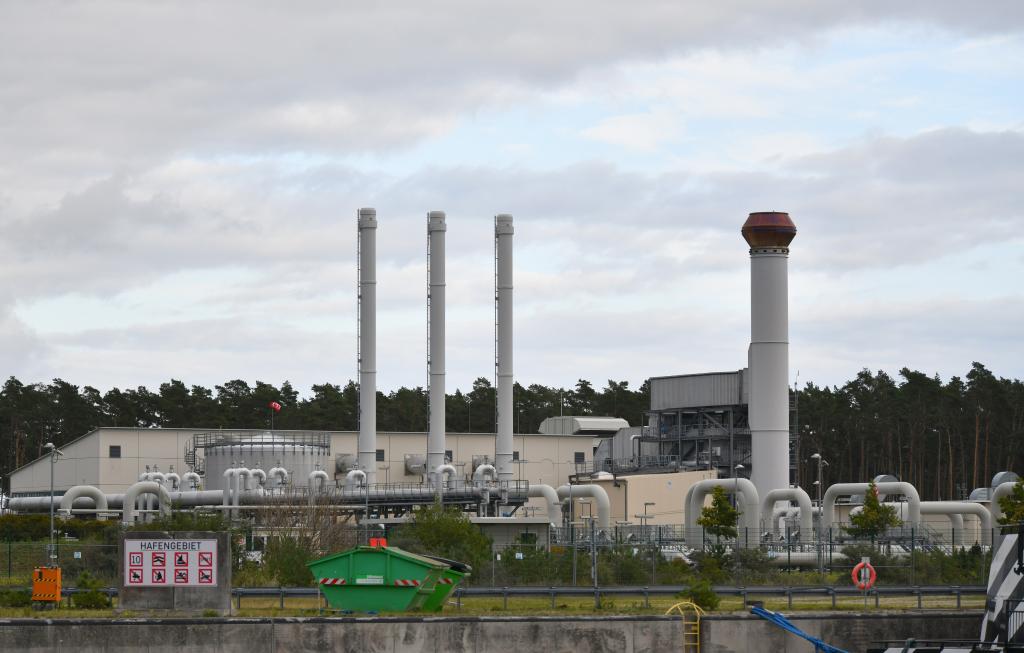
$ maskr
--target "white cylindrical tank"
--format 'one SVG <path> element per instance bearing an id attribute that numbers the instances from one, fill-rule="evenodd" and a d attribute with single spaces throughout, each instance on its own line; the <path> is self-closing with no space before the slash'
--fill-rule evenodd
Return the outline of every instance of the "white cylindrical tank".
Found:
<path id="1" fill-rule="evenodd" d="M 750 247 L 751 265 L 751 341 L 748 355 L 750 374 L 749 422 L 751 433 L 751 480 L 762 497 L 772 490 L 789 487 L 788 312 L 788 265 L 789 245 L 796 234 L 796 227 L 785 212 L 751 213 L 742 229 L 742 233 Z"/>
<path id="2" fill-rule="evenodd" d="M 366 483 L 376 484 L 376 231 L 377 227 L 376 212 L 374 208 L 361 208 L 358 213 L 359 265 L 359 357 L 358 362 L 360 389 L 359 402 L 359 432 L 357 445 L 359 466 L 366 474 Z"/>
<path id="3" fill-rule="evenodd" d="M 309 472 L 328 467 L 330 449 L 329 436 L 324 433 L 301 432 L 263 433 L 217 431 L 193 436 L 193 447 L 197 450 L 202 449 L 204 464 L 204 487 L 208 490 L 226 490 L 224 474 L 226 470 L 242 466 L 242 462 L 253 467 L 262 466 L 273 462 L 288 471 L 296 487 L 306 486 Z"/>
<path id="4" fill-rule="evenodd" d="M 513 365 L 513 221 L 512 215 L 500 214 L 495 217 L 496 282 L 496 335 L 497 341 L 496 364 L 497 396 L 497 431 L 495 443 L 495 464 L 499 481 L 512 481 L 514 477 L 513 460 L 513 390 L 514 386 Z"/>
<path id="5" fill-rule="evenodd" d="M 426 469 L 432 472 L 445 463 L 445 258 L 446 217 L 444 212 L 434 210 L 428 214 L 428 264 L 429 286 L 428 295 L 429 313 L 428 318 L 429 340 L 428 368 L 429 374 L 429 427 L 427 447 Z"/>

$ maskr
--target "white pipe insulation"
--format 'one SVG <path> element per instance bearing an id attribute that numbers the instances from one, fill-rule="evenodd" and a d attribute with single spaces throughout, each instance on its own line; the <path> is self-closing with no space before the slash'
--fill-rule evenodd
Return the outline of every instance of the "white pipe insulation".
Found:
<path id="1" fill-rule="evenodd" d="M 429 281 L 428 298 L 429 358 L 428 362 L 429 382 L 429 429 L 427 442 L 426 469 L 434 472 L 445 463 L 445 292 L 445 245 L 446 217 L 443 211 L 433 211 L 428 214 L 428 275 Z"/>
<path id="2" fill-rule="evenodd" d="M 744 478 L 733 478 L 729 479 L 706 479 L 694 483 L 687 492 L 684 508 L 684 517 L 686 532 L 688 536 L 692 534 L 695 539 L 701 539 L 702 531 L 697 521 L 703 508 L 705 497 L 717 487 L 721 487 L 727 494 L 734 495 L 738 494 L 737 503 L 741 513 L 740 517 L 748 540 L 752 534 L 756 544 L 759 540 L 759 527 L 760 517 L 758 492 L 752 481 Z"/>
<path id="3" fill-rule="evenodd" d="M 486 477 L 489 477 L 492 481 L 497 480 L 497 472 L 494 466 L 486 463 L 478 466 L 473 473 L 473 481 L 477 483 L 481 483 L 485 481 Z"/>
<path id="4" fill-rule="evenodd" d="M 319 487 L 319 492 L 324 493 L 326 492 L 329 479 L 327 472 L 322 470 L 314 470 L 308 475 L 309 487 L 312 495 L 317 489 L 318 485 L 316 481 L 320 480 Z"/>
<path id="5" fill-rule="evenodd" d="M 562 515 L 560 501 L 557 491 L 549 485 L 543 484 L 530 484 L 528 490 L 528 497 L 533 498 L 542 498 L 546 500 L 548 518 L 550 523 L 558 527 L 561 523 Z"/>
<path id="6" fill-rule="evenodd" d="M 282 488 L 287 485 L 289 476 L 287 470 L 279 466 L 269 470 L 268 474 L 270 478 L 276 478 L 278 481 L 278 486 Z"/>
<path id="7" fill-rule="evenodd" d="M 989 509 L 991 516 L 991 523 L 994 525 L 1000 525 L 1000 520 L 1004 517 L 1004 513 L 999 503 L 999 499 L 1011 494 L 1017 482 L 1005 482 L 992 489 L 990 493 Z"/>
<path id="8" fill-rule="evenodd" d="M 60 511 L 70 516 L 74 511 L 74 500 L 80 497 L 88 497 L 93 499 L 95 503 L 96 517 L 97 521 L 102 521 L 106 519 L 104 512 L 108 510 L 108 503 L 106 495 L 98 488 L 92 486 L 80 485 L 69 488 L 60 499 Z"/>
<path id="9" fill-rule="evenodd" d="M 497 428 L 495 444 L 495 464 L 499 481 L 512 481 L 514 477 L 513 460 L 513 418 L 514 414 L 513 393 L 514 386 L 513 359 L 513 217 L 507 214 L 495 215 L 495 243 L 496 265 L 495 290 L 496 312 L 496 338 Z"/>
<path id="10" fill-rule="evenodd" d="M 826 532 L 833 525 L 835 504 L 839 496 L 846 496 L 859 494 L 863 495 L 868 491 L 869 483 L 840 483 L 830 486 L 824 494 L 820 524 L 821 532 Z M 918 492 L 914 486 L 907 482 L 884 482 L 876 484 L 876 488 L 879 493 L 893 496 L 902 495 L 906 497 L 909 505 L 908 516 L 911 526 L 916 526 L 920 523 L 921 503 Z"/>
<path id="11" fill-rule="evenodd" d="M 812 504 L 810 498 L 801 487 L 770 490 L 762 499 L 760 507 L 762 518 L 770 522 L 769 527 L 773 534 L 777 533 L 778 525 L 778 520 L 774 515 L 773 508 L 778 501 L 791 501 L 796 503 L 799 508 L 801 538 L 811 538 L 813 529 L 813 519 Z"/>
<path id="12" fill-rule="evenodd" d="M 609 497 L 604 489 L 598 485 L 588 484 L 590 485 L 575 485 L 571 486 L 567 485 L 560 486 L 557 490 L 557 497 L 563 501 L 570 499 L 574 500 L 578 498 L 589 497 L 594 499 L 597 505 L 598 515 L 598 525 L 602 528 L 609 528 L 611 525 L 611 509 Z"/>
<path id="13" fill-rule="evenodd" d="M 750 214 L 741 231 L 750 248 L 751 272 L 751 339 L 748 358 L 750 380 L 749 421 L 751 436 L 752 482 L 762 497 L 772 490 L 789 487 L 788 310 L 788 265 L 789 245 L 796 234 L 796 227 L 785 212 L 757 212 Z"/>
<path id="14" fill-rule="evenodd" d="M 445 463 L 435 468 L 433 476 L 435 480 L 438 495 L 442 495 L 446 481 L 449 481 L 456 476 L 457 472 L 456 468 L 453 465 Z"/>
<path id="15" fill-rule="evenodd" d="M 970 515 L 977 517 L 979 524 L 980 545 L 991 545 L 992 533 L 992 516 L 989 510 L 979 503 L 960 501 L 921 501 L 920 506 L 920 515 L 942 515 L 947 517 L 953 530 L 953 545 L 960 545 L 964 544 L 964 517 Z M 895 508 L 901 520 L 906 519 L 910 509 L 906 502 L 896 502 L 884 504 Z M 851 510 L 851 515 L 860 512 L 863 507 L 857 506 Z"/>
<path id="16" fill-rule="evenodd" d="M 367 484 L 368 475 L 364 470 L 358 469 L 352 469 L 346 475 L 345 482 L 344 484 L 346 488 L 363 486 L 364 488 Z"/>
<path id="17" fill-rule="evenodd" d="M 165 485 L 169 491 L 178 491 L 180 488 L 180 483 L 181 479 L 179 475 L 172 471 L 165 475 Z"/>
<path id="18" fill-rule="evenodd" d="M 125 493 L 122 506 L 123 517 L 122 522 L 127 525 L 133 524 L 135 515 L 135 500 L 142 495 L 156 495 L 160 511 L 163 516 L 170 517 L 171 513 L 171 496 L 161 483 L 150 481 L 142 481 L 134 484 Z"/>
<path id="19" fill-rule="evenodd" d="M 376 484 L 376 439 L 377 435 L 376 408 L 376 238 L 377 221 L 375 208 L 362 208 L 358 210 L 359 283 L 359 348 L 358 366 L 359 380 L 359 431 L 357 445 L 358 466 L 366 473 L 366 484 Z"/>
<path id="20" fill-rule="evenodd" d="M 199 474 L 193 471 L 189 471 L 184 474 L 182 478 L 183 481 L 189 484 L 189 490 L 195 491 L 199 489 L 201 478 Z"/>

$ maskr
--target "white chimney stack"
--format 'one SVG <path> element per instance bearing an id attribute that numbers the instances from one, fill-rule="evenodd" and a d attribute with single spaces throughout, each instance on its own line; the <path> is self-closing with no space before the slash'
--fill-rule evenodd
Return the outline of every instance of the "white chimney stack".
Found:
<path id="1" fill-rule="evenodd" d="M 433 211 L 428 214 L 428 273 L 429 279 L 428 302 L 428 331 L 429 347 L 428 360 L 429 382 L 429 427 L 426 464 L 428 477 L 432 477 L 445 462 L 445 249 L 446 216 L 444 212 Z"/>
<path id="2" fill-rule="evenodd" d="M 788 263 L 789 245 L 796 234 L 796 227 L 786 212 L 759 212 L 750 214 L 741 231 L 750 247 L 751 265 L 751 340 L 749 352 L 750 388 L 749 419 L 751 433 L 752 481 L 762 498 L 771 490 L 789 487 L 790 470 L 789 439 L 788 352 Z"/>
<path id="3" fill-rule="evenodd" d="M 363 208 L 358 210 L 358 297 L 359 309 L 358 342 L 358 367 L 360 388 L 359 403 L 359 432 L 357 446 L 359 467 L 365 472 L 368 486 L 376 483 L 376 272 L 376 231 L 377 227 L 376 212 L 374 208 Z"/>
<path id="4" fill-rule="evenodd" d="M 495 445 L 495 465 L 499 481 L 510 481 L 514 480 L 513 459 L 513 386 L 513 219 L 511 215 L 501 214 L 495 217 L 495 239 L 496 277 L 495 281 L 496 323 L 497 431 Z"/>

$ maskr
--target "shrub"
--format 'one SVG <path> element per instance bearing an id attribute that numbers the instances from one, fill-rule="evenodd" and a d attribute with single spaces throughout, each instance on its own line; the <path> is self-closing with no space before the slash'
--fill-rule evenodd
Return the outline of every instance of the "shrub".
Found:
<path id="1" fill-rule="evenodd" d="M 681 598 L 686 598 L 700 607 L 706 610 L 716 610 L 720 603 L 720 598 L 714 591 L 710 582 L 705 579 L 701 579 L 692 583 L 689 588 L 678 595 Z"/>
<path id="2" fill-rule="evenodd" d="M 72 603 L 74 607 L 82 609 L 101 609 L 109 607 L 110 602 L 106 594 L 98 590 L 102 589 L 102 583 L 86 571 L 83 571 L 78 577 L 76 581 L 76 587 L 79 591 L 72 595 Z"/>
<path id="3" fill-rule="evenodd" d="M 309 543 L 305 543 L 296 538 L 285 536 L 275 536 L 268 541 L 263 557 L 263 562 L 269 575 L 275 578 L 279 585 L 292 587 L 303 586 L 313 585 L 313 576 L 306 564 L 314 558 L 311 552 Z"/>
<path id="4" fill-rule="evenodd" d="M 27 590 L 0 590 L 0 607 L 27 607 L 31 605 L 31 592 Z"/>

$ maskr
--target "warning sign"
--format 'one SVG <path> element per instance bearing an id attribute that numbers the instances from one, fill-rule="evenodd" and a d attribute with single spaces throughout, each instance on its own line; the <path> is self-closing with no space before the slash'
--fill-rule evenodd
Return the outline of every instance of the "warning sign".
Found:
<path id="1" fill-rule="evenodd" d="M 175 586 L 217 586 L 217 541 L 213 539 L 192 540 L 176 539 L 146 540 L 124 539 L 124 571 L 125 585 L 166 587 Z"/>

